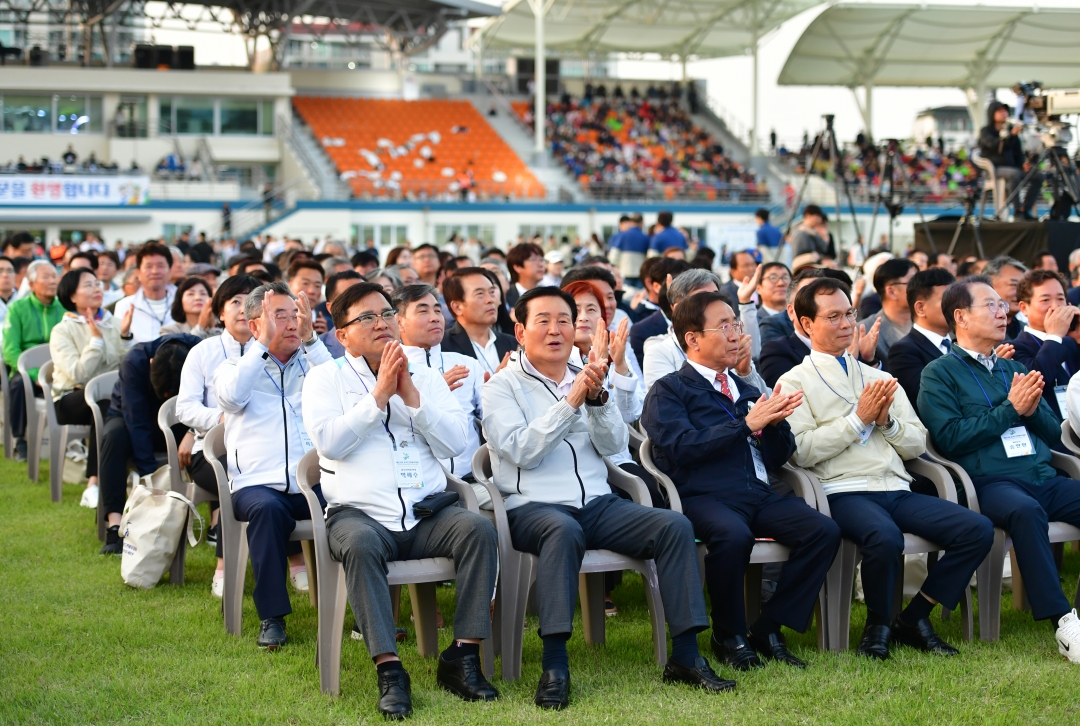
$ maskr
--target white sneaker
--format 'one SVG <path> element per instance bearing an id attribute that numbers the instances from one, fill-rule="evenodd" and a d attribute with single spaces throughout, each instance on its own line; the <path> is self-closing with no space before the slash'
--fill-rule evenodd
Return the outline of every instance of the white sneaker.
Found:
<path id="1" fill-rule="evenodd" d="M 308 576 L 306 569 L 290 575 L 292 585 L 297 592 L 305 593 L 309 591 Z"/>
<path id="2" fill-rule="evenodd" d="M 1067 658 L 1072 663 L 1080 664 L 1080 617 L 1079 619 L 1075 608 L 1059 620 L 1056 632 L 1056 638 L 1058 645 L 1059 653 Z"/>
<path id="3" fill-rule="evenodd" d="M 80 506 L 92 509 L 97 509 L 99 498 L 99 487 L 95 485 L 93 486 L 88 486 L 84 491 L 80 502 Z"/>
<path id="4" fill-rule="evenodd" d="M 211 591 L 213 596 L 220 599 L 223 597 L 224 571 L 219 570 L 214 573 L 211 587 Z"/>

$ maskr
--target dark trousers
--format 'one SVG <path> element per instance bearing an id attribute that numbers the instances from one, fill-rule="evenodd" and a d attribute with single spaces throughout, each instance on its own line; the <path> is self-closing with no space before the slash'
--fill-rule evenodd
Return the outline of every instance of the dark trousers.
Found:
<path id="1" fill-rule="evenodd" d="M 26 437 L 27 415 L 27 405 L 23 383 L 22 376 L 17 370 L 13 370 L 9 378 L 9 401 L 11 420 L 12 434 L 15 439 L 22 439 Z M 43 392 L 39 385 L 35 382 L 33 388 L 35 397 L 42 398 Z"/>
<path id="2" fill-rule="evenodd" d="M 630 461 L 618 465 L 620 469 L 642 480 L 650 494 L 652 506 L 656 508 L 670 509 L 670 503 L 664 491 L 657 482 L 654 476 L 636 462 Z M 613 493 L 625 500 L 632 501 L 629 494 L 623 490 L 616 487 L 611 487 Z"/>
<path id="3" fill-rule="evenodd" d="M 857 543 L 862 549 L 862 582 L 868 609 L 891 622 L 893 600 L 904 544 L 904 531 L 939 544 L 945 551 L 922 584 L 921 592 L 951 610 L 955 610 L 976 568 L 982 563 L 993 543 L 993 526 L 987 518 L 946 500 L 906 491 L 834 494 L 828 497 L 832 517 L 840 526 L 843 536 Z"/>
<path id="4" fill-rule="evenodd" d="M 772 621 L 800 632 L 805 631 L 810 623 L 820 589 L 841 542 L 840 527 L 832 520 L 807 506 L 803 499 L 759 490 L 748 490 L 744 495 L 697 496 L 683 500 L 683 508 L 693 525 L 696 536 L 706 545 L 705 576 L 711 601 L 714 634 L 717 639 L 747 633 L 744 598 L 744 577 L 756 538 L 771 538 L 791 549 L 790 557 L 783 565 L 776 591 L 763 609 L 763 615 Z"/>
<path id="5" fill-rule="evenodd" d="M 1043 175 L 1039 172 L 1035 172 L 1028 181 L 1026 186 L 1014 199 L 1013 206 L 1016 214 L 1029 213 L 1034 209 L 1039 197 L 1039 193 L 1043 180 Z M 1000 179 L 1004 179 L 1006 183 L 1006 197 L 1010 196 L 1028 173 L 1019 168 L 999 166 L 995 168 L 995 175 Z"/>
<path id="6" fill-rule="evenodd" d="M 124 419 L 118 415 L 107 417 L 104 424 L 98 465 L 100 494 L 106 513 L 122 513 L 125 504 L 129 462 L 133 453 L 131 438 Z M 153 433 L 153 449 L 155 453 L 166 451 L 164 436 L 155 426 Z M 179 433 L 178 442 L 186 430 L 181 423 L 173 428 L 174 436 Z M 140 472 L 148 475 L 153 472 Z"/>
<path id="7" fill-rule="evenodd" d="M 76 389 L 64 394 L 55 403 L 55 408 L 57 423 L 61 425 L 71 425 L 90 426 L 90 434 L 87 447 L 88 453 L 86 465 L 86 477 L 98 476 L 98 455 L 93 414 L 89 406 L 86 402 L 83 389 Z M 97 401 L 103 416 L 106 415 L 110 404 L 110 400 Z"/>
<path id="8" fill-rule="evenodd" d="M 200 488 L 211 494 L 215 499 L 209 503 L 211 515 L 219 508 L 217 498 L 219 494 L 216 476 L 211 463 L 205 459 L 203 451 L 192 453 L 191 462 L 187 468 L 188 473 L 194 483 Z M 223 556 L 222 541 L 219 535 L 217 542 L 215 555 L 219 558 Z"/>
<path id="9" fill-rule="evenodd" d="M 541 635 L 572 633 L 572 620 L 578 593 L 578 576 L 586 549 L 606 549 L 635 558 L 655 560 L 663 606 L 671 635 L 675 636 L 690 630 L 701 631 L 708 626 L 698 568 L 693 529 L 686 517 L 673 511 L 643 507 L 610 494 L 595 499 L 582 508 L 532 502 L 508 511 L 507 516 L 514 548 L 539 557 L 536 591 Z"/>
<path id="10" fill-rule="evenodd" d="M 1061 588 L 1059 577 L 1048 535 L 1048 522 L 1061 521 L 1080 527 L 1080 482 L 1059 475 L 1036 485 L 1013 478 L 997 479 L 990 477 L 979 477 L 973 479 L 982 513 L 996 525 L 1007 531 L 1012 539 L 1034 620 L 1039 620 L 1062 615 L 1070 610 L 1069 603 Z"/>
<path id="11" fill-rule="evenodd" d="M 306 498 L 300 493 L 286 494 L 266 486 L 252 485 L 233 492 L 232 499 L 236 520 L 247 522 L 247 537 L 255 584 L 253 597 L 260 620 L 288 615 L 291 609 L 287 586 L 287 557 L 299 551 L 299 542 L 289 542 L 297 520 L 310 520 L 311 514 Z M 327 507 L 321 492 L 321 485 L 313 487 L 319 499 L 323 511 Z"/>
<path id="12" fill-rule="evenodd" d="M 387 579 L 387 561 L 452 557 L 456 572 L 456 606 L 454 620 L 454 638 L 486 640 L 491 635 L 490 608 L 494 596 L 498 572 L 498 543 L 496 529 L 485 517 L 458 507 L 448 507 L 429 517 L 420 519 L 411 530 L 391 531 L 359 509 L 344 506 L 336 510 L 327 521 L 329 547 L 334 558 L 343 564 L 349 601 L 371 657 L 397 652 L 395 619 Z"/>

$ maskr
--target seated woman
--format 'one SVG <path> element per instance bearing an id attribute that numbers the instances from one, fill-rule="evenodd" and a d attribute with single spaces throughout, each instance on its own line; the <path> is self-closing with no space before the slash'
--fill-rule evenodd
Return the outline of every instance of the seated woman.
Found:
<path id="1" fill-rule="evenodd" d="M 85 400 L 84 389 L 89 380 L 103 373 L 116 370 L 124 353 L 131 343 L 122 339 L 129 331 L 132 317 L 130 309 L 122 322 L 101 307 L 104 289 L 91 268 L 79 268 L 70 271 L 61 278 L 57 288 L 57 299 L 67 312 L 52 331 L 49 344 L 53 366 L 52 390 L 58 423 L 62 425 L 82 425 L 91 427 L 86 468 L 88 484 L 81 501 L 82 506 L 96 508 L 98 503 L 98 455 L 92 411 Z M 98 402 L 103 413 L 108 410 L 110 401 L 106 399 Z"/>
<path id="2" fill-rule="evenodd" d="M 220 334 L 216 319 L 213 315 L 210 303 L 213 293 L 208 283 L 199 277 L 187 277 L 179 284 L 171 310 L 172 323 L 166 325 L 161 328 L 160 335 L 180 333 L 189 333 L 200 338 L 206 338 Z"/>

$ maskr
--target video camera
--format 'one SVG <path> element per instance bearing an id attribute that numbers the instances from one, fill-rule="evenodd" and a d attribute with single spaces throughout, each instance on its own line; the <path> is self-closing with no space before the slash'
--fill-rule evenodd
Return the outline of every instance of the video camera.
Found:
<path id="1" fill-rule="evenodd" d="M 1016 119 L 1022 123 L 1025 112 L 1032 112 L 1039 126 L 1043 144 L 1048 147 L 1063 147 L 1072 140 L 1071 124 L 1061 120 L 1062 116 L 1080 114 L 1080 90 L 1057 90 L 1045 91 L 1039 81 L 1027 82 L 1020 81 L 1011 88 L 1017 97 Z"/>

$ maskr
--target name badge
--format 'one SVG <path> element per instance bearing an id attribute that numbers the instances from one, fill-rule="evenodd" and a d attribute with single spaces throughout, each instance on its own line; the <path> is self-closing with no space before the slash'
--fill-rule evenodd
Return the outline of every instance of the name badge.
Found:
<path id="1" fill-rule="evenodd" d="M 1028 433 L 1025 426 L 1015 426 L 1008 429 L 1001 437 L 1008 458 L 1013 458 L 1030 455 L 1034 454 L 1034 450 Z"/>
<path id="2" fill-rule="evenodd" d="M 1059 385 L 1054 387 L 1054 392 L 1061 416 L 1064 420 L 1068 418 L 1067 405 L 1067 386 L 1063 385 Z"/>
<path id="3" fill-rule="evenodd" d="M 298 417 L 294 417 L 303 449 L 305 454 L 314 448 L 313 443 L 307 433 L 302 420 Z"/>
<path id="4" fill-rule="evenodd" d="M 410 447 L 408 442 L 402 442 L 398 445 L 395 445 L 392 451 L 395 480 L 397 488 L 415 488 L 419 489 L 424 487 L 419 454 L 415 447 Z"/>
<path id="5" fill-rule="evenodd" d="M 764 483 L 768 484 L 769 482 L 767 470 L 763 462 L 762 452 L 748 439 L 753 460 L 756 477 Z"/>

